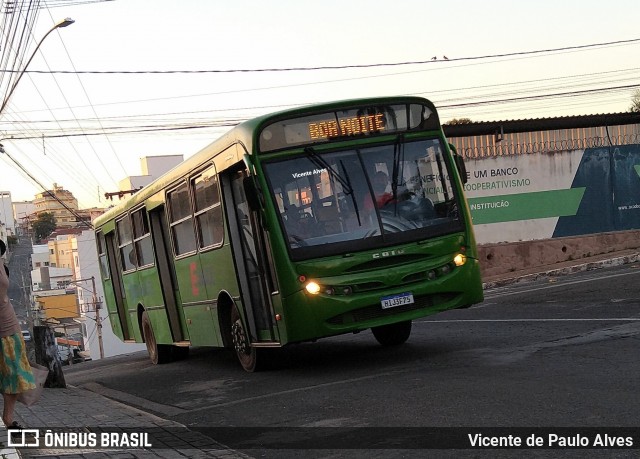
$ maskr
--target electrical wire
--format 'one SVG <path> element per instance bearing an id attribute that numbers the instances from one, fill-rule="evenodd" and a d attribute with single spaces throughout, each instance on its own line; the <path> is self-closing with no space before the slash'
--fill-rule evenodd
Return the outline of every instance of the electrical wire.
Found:
<path id="1" fill-rule="evenodd" d="M 46 194 L 47 192 L 49 196 L 55 200 L 61 205 L 68 211 L 78 219 L 77 221 L 91 229 L 93 229 L 93 225 L 85 221 L 75 210 L 71 208 L 65 203 L 56 196 L 55 193 L 52 193 L 43 185 L 26 169 L 5 150 L 0 146 L 0 153 L 4 154 L 20 169 L 35 183 L 41 187 Z"/>
<path id="2" fill-rule="evenodd" d="M 576 50 L 615 45 L 631 44 L 640 42 L 640 38 L 622 40 L 546 49 L 495 54 L 454 58 L 444 60 L 409 61 L 390 63 L 357 64 L 334 66 L 289 67 L 277 68 L 241 69 L 195 70 L 93 70 L 82 71 L 56 70 L 51 71 L 33 70 L 27 71 L 31 73 L 82 74 L 180 74 L 227 73 L 252 73 L 275 72 L 312 71 L 358 69 L 417 65 L 428 65 L 439 64 L 444 62 L 449 63 L 519 56 L 529 56 L 539 54 Z M 8 72 L 15 72 L 15 70 L 4 70 Z"/>

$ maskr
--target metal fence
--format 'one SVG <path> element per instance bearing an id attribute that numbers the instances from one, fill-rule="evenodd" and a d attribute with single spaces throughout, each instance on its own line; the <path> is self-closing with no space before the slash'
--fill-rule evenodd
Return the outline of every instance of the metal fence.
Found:
<path id="1" fill-rule="evenodd" d="M 454 144 L 459 154 L 468 159 L 477 159 L 493 157 L 533 154 L 545 154 L 592 148 L 640 144 L 640 125 L 606 127 L 583 129 L 573 129 L 506 134 L 487 135 L 468 137 L 449 138 L 450 142 Z"/>

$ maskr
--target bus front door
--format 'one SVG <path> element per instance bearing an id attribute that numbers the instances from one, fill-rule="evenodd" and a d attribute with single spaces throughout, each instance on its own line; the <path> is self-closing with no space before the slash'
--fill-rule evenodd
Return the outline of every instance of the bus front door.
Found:
<path id="1" fill-rule="evenodd" d="M 172 253 L 169 241 L 169 231 L 166 224 L 165 206 L 163 205 L 149 212 L 149 216 L 154 247 L 159 278 L 166 310 L 168 323 L 170 327 L 172 337 L 174 342 L 180 342 L 186 339 L 183 332 L 182 327 L 181 313 L 178 308 L 176 281 L 174 273 L 173 258 L 169 255 Z"/>
<path id="2" fill-rule="evenodd" d="M 274 344 L 280 341 L 273 320 L 274 315 L 271 294 L 276 291 L 274 276 L 269 264 L 268 245 L 265 232 L 259 224 L 259 217 L 255 211 L 250 211 L 243 185 L 243 181 L 247 175 L 246 171 L 242 170 L 231 173 L 222 179 L 222 184 L 225 194 L 226 211 L 228 216 L 229 230 L 245 315 L 252 343 Z"/>
<path id="3" fill-rule="evenodd" d="M 109 264 L 109 270 L 111 274 L 113 290 L 116 305 L 117 313 L 120 323 L 122 331 L 122 341 L 132 341 L 134 338 L 131 332 L 131 328 L 129 324 L 127 307 L 123 284 L 122 271 L 117 254 L 118 253 L 117 244 L 115 240 L 115 232 L 105 234 L 105 240 L 108 257 L 107 257 Z M 113 319 L 110 313 L 110 319 Z"/>

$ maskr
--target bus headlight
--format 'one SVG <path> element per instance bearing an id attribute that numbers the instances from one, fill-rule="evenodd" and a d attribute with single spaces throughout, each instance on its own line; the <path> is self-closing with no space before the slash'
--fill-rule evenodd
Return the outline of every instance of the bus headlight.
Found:
<path id="1" fill-rule="evenodd" d="M 313 295 L 320 293 L 321 288 L 319 284 L 313 281 L 311 281 L 306 284 L 305 289 L 306 287 L 307 292 Z"/>
<path id="2" fill-rule="evenodd" d="M 462 254 L 457 254 L 454 258 L 453 260 L 455 265 L 459 267 L 460 266 L 464 265 L 466 261 L 466 256 Z"/>

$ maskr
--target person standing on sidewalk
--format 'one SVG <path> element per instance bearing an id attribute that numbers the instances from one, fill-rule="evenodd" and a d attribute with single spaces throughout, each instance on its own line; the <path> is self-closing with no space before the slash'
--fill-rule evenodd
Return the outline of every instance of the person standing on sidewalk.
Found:
<path id="1" fill-rule="evenodd" d="M 6 244 L 0 239 L 0 349 L 2 353 L 0 357 L 0 386 L 3 398 L 3 411 L 2 418 L 7 428 L 23 428 L 13 419 L 15 407 L 19 394 L 36 387 L 34 377 L 26 353 L 26 347 L 15 311 L 8 297 L 9 279 L 3 257 L 6 250 Z"/>

